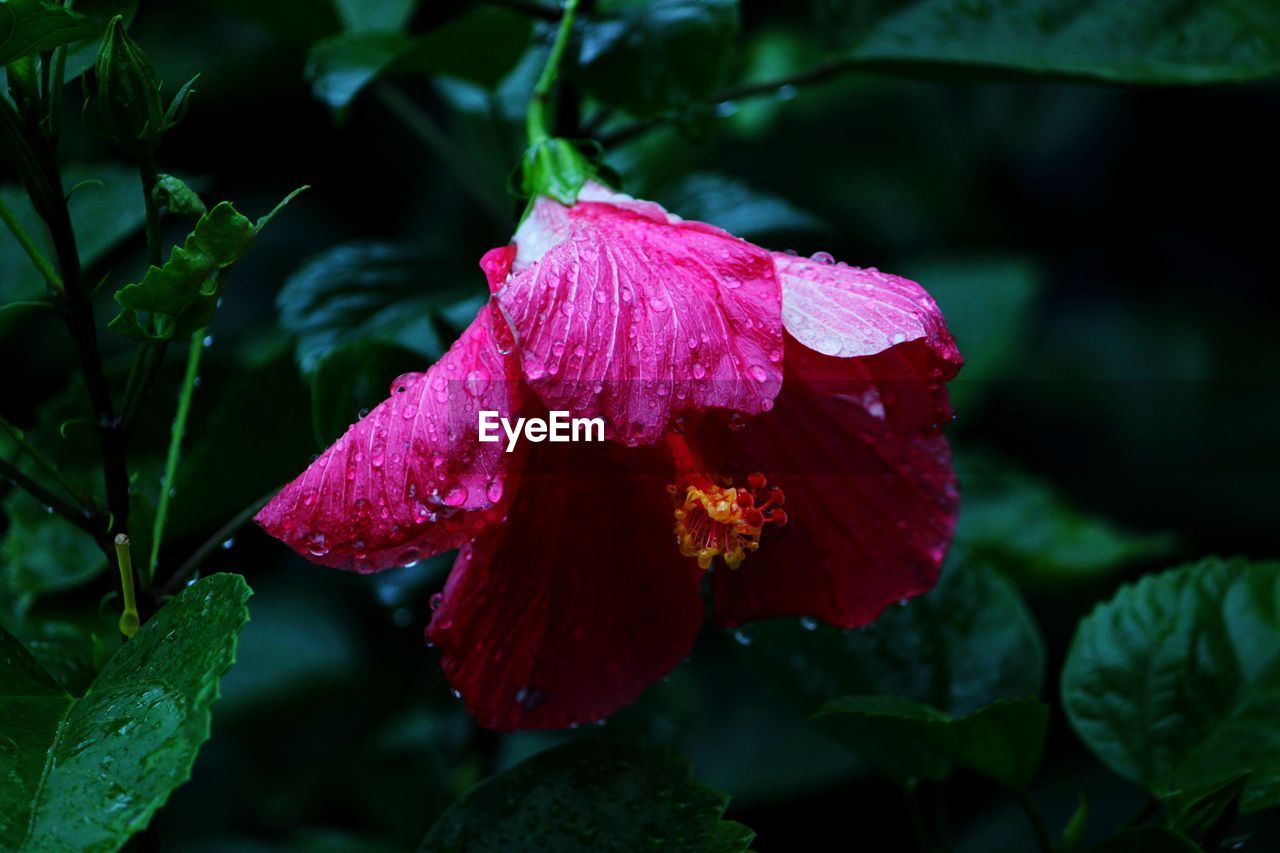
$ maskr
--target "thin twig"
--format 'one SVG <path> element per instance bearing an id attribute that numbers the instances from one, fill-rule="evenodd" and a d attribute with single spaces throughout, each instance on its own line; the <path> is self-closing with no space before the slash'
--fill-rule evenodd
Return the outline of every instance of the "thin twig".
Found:
<path id="1" fill-rule="evenodd" d="M 826 61 L 804 71 L 764 81 L 741 84 L 721 91 L 710 98 L 707 104 L 694 109 L 705 110 L 711 105 L 778 93 L 781 89 L 810 83 L 826 81 L 853 67 L 852 63 L 844 61 Z M 664 114 L 630 124 L 598 137 L 602 145 L 609 147 L 627 141 L 655 128 L 691 115 L 693 109 Z"/>
<path id="2" fill-rule="evenodd" d="M 86 494 L 64 474 L 60 468 L 40 451 L 27 437 L 26 433 L 0 415 L 0 430 L 8 434 L 12 440 L 65 489 L 69 495 L 79 503 L 83 511 L 92 514 L 96 509 Z"/>
<path id="3" fill-rule="evenodd" d="M 54 493 L 38 482 L 4 459 L 0 459 L 0 475 L 28 493 L 38 501 L 94 537 L 100 543 L 104 542 L 103 531 L 93 524 L 93 516 Z"/>
<path id="4" fill-rule="evenodd" d="M 155 593 L 155 598 L 160 599 L 177 593 L 203 562 L 240 528 L 261 510 L 280 491 L 276 489 L 263 496 L 237 514 L 201 544 Z"/>

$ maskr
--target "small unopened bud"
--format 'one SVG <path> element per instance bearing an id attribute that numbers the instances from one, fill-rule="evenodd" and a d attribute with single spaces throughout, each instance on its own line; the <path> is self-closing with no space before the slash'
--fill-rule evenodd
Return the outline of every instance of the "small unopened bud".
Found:
<path id="1" fill-rule="evenodd" d="M 126 33 L 123 16 L 115 16 L 109 25 L 95 64 L 95 83 L 89 99 L 105 136 L 124 148 L 153 150 L 166 128 L 165 109 L 160 96 L 160 88 L 152 64 L 136 42 Z"/>

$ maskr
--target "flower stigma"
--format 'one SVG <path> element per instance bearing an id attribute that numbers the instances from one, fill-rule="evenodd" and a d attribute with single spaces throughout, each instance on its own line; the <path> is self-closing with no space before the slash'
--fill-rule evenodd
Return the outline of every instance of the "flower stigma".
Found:
<path id="1" fill-rule="evenodd" d="M 746 486 L 720 486 L 708 483 L 685 485 L 682 497 L 680 487 L 673 485 L 667 489 L 677 503 L 674 512 L 676 541 L 682 555 L 695 558 L 702 569 L 710 569 L 715 557 L 720 556 L 731 570 L 738 569 L 748 554 L 759 549 L 760 538 L 766 525 L 774 524 L 782 528 L 787 522 L 787 514 L 781 507 L 785 500 L 784 492 L 776 486 L 766 489 L 767 481 L 763 474 L 754 473 L 749 476 Z M 762 494 L 768 495 L 762 504 L 758 502 Z"/>

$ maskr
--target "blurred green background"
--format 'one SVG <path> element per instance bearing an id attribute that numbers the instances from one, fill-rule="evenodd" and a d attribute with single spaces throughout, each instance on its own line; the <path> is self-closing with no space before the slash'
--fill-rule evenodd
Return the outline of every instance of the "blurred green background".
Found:
<path id="1" fill-rule="evenodd" d="M 968 364 L 952 387 L 958 419 L 951 429 L 965 502 L 954 560 L 983 564 L 1011 579 L 1026 597 L 1043 642 L 1049 698 L 1077 620 L 1126 579 L 1203 554 L 1274 555 L 1280 469 L 1275 198 L 1280 198 L 1280 90 L 1272 83 L 1137 87 L 914 64 L 847 72 L 680 109 L 646 107 L 643 81 L 622 110 L 606 108 L 578 82 L 611 68 L 585 62 L 561 95 L 561 135 L 599 138 L 622 189 L 772 248 L 814 252 L 916 278 L 939 300 Z M 361 14 L 371 30 L 396 30 L 396 3 L 202 1 L 142 4 L 131 28 L 170 90 L 199 72 L 191 113 L 159 150 L 160 168 L 256 217 L 298 185 L 310 184 L 237 268 L 211 331 L 162 567 L 171 569 L 236 513 L 295 474 L 404 370 L 425 368 L 487 295 L 478 256 L 509 239 L 522 205 L 507 188 L 522 151 L 523 105 L 545 48 L 546 9 L 519 4 L 423 3 L 403 28 L 427 33 L 475 8 L 514 19 L 432 53 L 482 70 L 450 78 L 412 67 L 389 71 L 335 111 L 361 76 L 360 52 L 315 49 Z M 248 527 L 229 536 L 203 568 L 243 573 L 255 591 L 247 627 L 192 780 L 177 791 L 141 843 L 165 849 L 399 849 L 417 842 L 437 814 L 471 783 L 571 734 L 500 736 L 477 729 L 451 694 L 420 634 L 449 559 L 363 578 L 314 567 Z M 728 816 L 756 830 L 758 849 L 896 849 L 910 819 L 900 794 L 806 724 L 750 631 L 736 636 L 706 629 L 694 657 L 606 727 L 634 731 L 690 755 L 699 779 L 734 796 Z M 7 626 L 29 641 L 73 647 L 115 583 L 90 542 L 19 494 L 8 494 L 0 586 Z M 104 300 L 144 266 L 136 176 L 71 120 L 63 144 L 69 172 L 103 180 L 73 198 Z M 0 326 L 0 399 L 7 418 L 46 436 L 82 405 L 74 352 L 51 313 Z M 747 3 L 714 86 L 718 93 L 814 67 L 855 16 L 832 21 L 830 5 Z M 1045 763 L 1030 793 L 1058 829 L 1086 793 L 1094 839 L 1139 809 L 1145 796 L 1092 761 L 1055 706 Z M 1015 804 L 991 783 L 960 773 L 945 784 L 958 850 L 1031 849 L 1032 836 Z M 142 482 L 156 482 L 182 359 L 172 356 L 136 457 Z M 8 236 L 0 237 L 0 289 L 7 300 L 36 280 Z M 73 427 L 58 449 L 68 470 L 84 471 L 92 460 Z M 1280 843 L 1275 817 L 1258 822 L 1252 850 Z M 127 369 L 128 342 L 105 339 L 112 369 Z M 659 73 L 646 65 L 634 74 L 659 86 Z"/>

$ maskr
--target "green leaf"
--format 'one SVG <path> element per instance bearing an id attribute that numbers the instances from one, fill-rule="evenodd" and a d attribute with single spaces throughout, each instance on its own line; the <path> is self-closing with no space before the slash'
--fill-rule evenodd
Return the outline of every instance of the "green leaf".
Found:
<path id="1" fill-rule="evenodd" d="M 80 187 L 71 193 L 68 205 L 83 264 L 89 270 L 126 238 L 140 229 L 145 220 L 145 209 L 138 188 L 137 170 L 113 164 L 91 163 L 71 163 L 64 168 L 64 181 L 67 187 Z M 39 299 L 46 294 L 46 284 L 7 229 L 0 232 L 0 303 Z M 0 196 L 15 214 L 22 228 L 38 242 L 48 259 L 53 260 L 53 253 L 44 236 L 45 229 L 20 186 L 6 185 L 0 188 Z"/>
<path id="2" fill-rule="evenodd" d="M 345 29 L 354 31 L 377 30 L 394 30 L 402 28 L 408 21 L 418 4 L 417 0 L 334 0 L 334 4 Z"/>
<path id="3" fill-rule="evenodd" d="M 1155 826 L 1147 826 L 1125 830 L 1107 839 L 1090 849 L 1090 853 L 1202 853 L 1200 848 L 1178 832 Z"/>
<path id="4" fill-rule="evenodd" d="M 1138 560 L 1158 558 L 1172 552 L 1177 540 L 1170 534 L 1130 532 L 1106 520 L 1078 511 L 1050 486 L 993 455 L 958 453 L 956 465 L 964 495 L 955 540 L 973 557 L 986 560 L 1019 582 L 1035 588 L 1060 589 L 1065 585 L 1102 577 Z"/>
<path id="5" fill-rule="evenodd" d="M 1178 0 L 1133 0 L 1123 3 L 1096 3 L 1085 6 L 1053 0 L 914 0 L 878 4 L 870 13 L 859 0 L 826 3 L 828 9 L 835 10 L 848 58 L 859 63 L 937 67 L 942 73 L 955 74 L 955 66 L 1137 83 L 1200 83 L 1260 79 L 1280 73 L 1280 6 L 1268 0 L 1205 0 L 1191 4 Z"/>
<path id="6" fill-rule="evenodd" d="M 415 39 L 395 60 L 391 68 L 392 73 L 450 77 L 470 82 L 487 89 L 493 89 L 507 76 L 526 53 L 533 34 L 533 27 L 529 16 L 499 8 L 480 8 L 452 20 Z M 479 44 L 485 45 L 481 52 L 474 48 Z"/>
<path id="7" fill-rule="evenodd" d="M 1198 795 L 1173 795 L 1168 800 L 1169 815 L 1167 821 L 1169 828 L 1182 833 L 1206 850 L 1218 850 L 1235 822 L 1239 811 L 1240 801 L 1248 781 L 1247 771 L 1217 786 L 1206 793 Z"/>
<path id="8" fill-rule="evenodd" d="M 171 213 L 182 216 L 202 217 L 208 210 L 196 192 L 180 179 L 172 175 L 161 174 L 152 189 L 153 198 L 157 204 L 166 206 Z"/>
<path id="9" fill-rule="evenodd" d="M 400 52 L 408 46 L 412 39 L 402 32 L 358 31 L 344 33 L 324 39 L 313 46 L 308 53 L 304 76 L 311 83 L 314 96 L 335 110 L 345 109 L 362 89 L 375 80 Z"/>
<path id="10" fill-rule="evenodd" d="M 82 698 L 65 693 L 9 634 L 0 631 L 0 712 L 11 747 L 0 752 L 0 844 L 7 849 L 108 851 L 118 849 L 131 835 L 143 829 L 174 789 L 188 778 L 198 750 L 209 735 L 211 708 L 218 695 L 218 679 L 233 663 L 237 633 L 249 618 L 245 604 L 250 592 L 242 577 L 222 574 L 203 579 L 169 602 L 109 660 Z"/>
<path id="11" fill-rule="evenodd" d="M 35 0 L 6 0 L 0 7 L 0 65 L 6 65 L 15 60 L 50 50 L 94 35 L 97 27 L 93 20 L 64 8 Z"/>
<path id="12" fill-rule="evenodd" d="M 577 85 L 590 95 L 642 119 L 704 103 L 711 97 L 723 74 L 738 27 L 737 0 L 609 0 L 598 3 L 596 15 L 582 20 L 577 68 L 567 69 Z"/>
<path id="13" fill-rule="evenodd" d="M 1048 706 L 1033 697 L 999 701 L 966 716 L 954 717 L 923 703 L 897 696 L 874 695 L 841 697 L 825 705 L 814 717 L 820 728 L 883 772 L 902 780 L 914 778 L 944 779 L 954 767 L 962 767 L 1014 789 L 1026 788 L 1040 763 L 1048 720 Z"/>
<path id="14" fill-rule="evenodd" d="M 1064 668 L 1061 691 L 1068 718 L 1083 741 L 1112 770 L 1163 798 L 1206 791 L 1250 771 L 1239 810 L 1248 813 L 1280 803 L 1280 680 L 1280 563 L 1253 563 L 1240 559 L 1209 558 L 1126 586 L 1080 623 Z"/>
<path id="15" fill-rule="evenodd" d="M 515 67 L 527 49 L 532 35 L 532 26 L 527 16 L 501 9 L 481 8 L 416 37 L 411 37 L 395 27 L 354 29 L 319 41 L 309 50 L 304 75 L 312 85 L 314 95 L 335 110 L 344 110 L 365 87 L 382 76 L 397 75 L 458 78 L 491 90 Z M 475 50 L 476 44 L 484 44 L 484 51 Z"/>
<path id="16" fill-rule="evenodd" d="M 445 811 L 425 837 L 421 851 L 648 849 L 710 851 L 714 853 L 746 850 L 755 834 L 744 826 L 721 819 L 729 798 L 703 785 L 692 777 L 688 764 L 662 750 L 646 748 L 634 742 L 596 736 L 587 737 L 541 753 L 475 787 Z"/>
<path id="17" fill-rule="evenodd" d="M 326 447 L 346 432 L 361 412 L 366 411 L 386 399 L 391 381 L 403 373 L 423 370 L 423 356 L 403 347 L 371 341 L 356 341 L 335 348 L 323 356 L 311 378 L 312 417 L 318 446 Z"/>
<path id="18" fill-rule="evenodd" d="M 658 194 L 657 198 L 669 210 L 685 218 L 707 222 L 745 239 L 780 233 L 831 231 L 830 226 L 818 217 L 797 207 L 784 198 L 758 189 L 733 176 L 717 172 L 695 172 L 684 176 L 676 183 Z"/>
<path id="19" fill-rule="evenodd" d="M 0 305 L 0 340 L 4 339 L 18 329 L 27 327 L 38 320 L 40 316 L 53 313 L 55 308 L 53 302 L 42 300 L 26 300 Z"/>
<path id="20" fill-rule="evenodd" d="M 76 587 L 99 575 L 106 567 L 106 558 L 91 536 L 61 516 L 47 511 L 33 498 L 22 492 L 14 491 L 7 496 L 2 506 L 9 525 L 0 546 L 0 590 L 15 615 L 19 615 L 39 596 Z"/>
<path id="21" fill-rule="evenodd" d="M 739 629 L 734 634 L 749 665 L 785 697 L 810 714 L 837 696 L 887 693 L 916 700 L 952 715 L 966 716 L 996 701 L 1039 694 L 1043 678 L 1044 652 L 1037 628 L 1015 588 L 997 573 L 980 564 L 951 563 L 934 591 L 899 606 L 890 607 L 877 621 L 861 629 L 845 631 L 803 620 L 768 620 Z"/>
<path id="22" fill-rule="evenodd" d="M 255 224 L 238 212 L 230 202 L 220 202 L 200 218 L 182 246 L 173 249 L 162 267 L 150 266 L 141 282 L 123 286 L 114 296 L 122 311 L 107 326 L 115 332 L 135 340 L 166 340 L 191 333 L 206 326 L 211 320 L 221 293 L 223 276 L 228 269 L 247 254 L 261 228 L 301 190 L 296 190 Z M 152 315 L 154 325 L 150 327 L 139 319 L 139 311 Z"/>
<path id="23" fill-rule="evenodd" d="M 406 247 L 382 243 L 353 243 L 336 246 L 307 262 L 288 279 L 276 299 L 282 327 L 297 336 L 297 360 L 304 373 L 313 374 L 324 354 L 341 344 L 365 339 L 398 345 L 436 360 L 444 352 L 444 341 L 434 321 L 451 306 L 465 300 L 467 322 L 482 302 L 478 273 L 452 265 L 450 261 Z M 477 281 L 475 288 L 459 288 L 460 281 Z"/>

